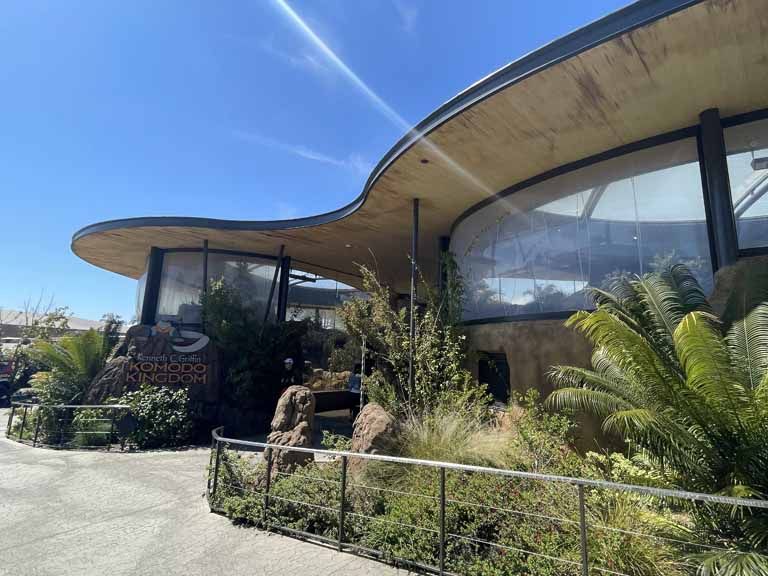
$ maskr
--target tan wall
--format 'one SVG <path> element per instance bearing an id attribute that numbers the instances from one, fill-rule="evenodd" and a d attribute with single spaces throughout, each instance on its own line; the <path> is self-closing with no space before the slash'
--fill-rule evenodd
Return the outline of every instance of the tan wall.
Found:
<path id="1" fill-rule="evenodd" d="M 592 348 L 586 339 L 571 329 L 564 327 L 564 319 L 506 322 L 467 326 L 468 343 L 472 352 L 502 353 L 506 355 L 510 373 L 510 387 L 512 391 L 523 392 L 531 387 L 536 388 L 544 400 L 553 388 L 545 376 L 551 365 L 562 364 L 589 367 Z M 599 421 L 579 415 L 577 419 L 578 427 L 575 433 L 576 446 L 581 450 L 595 450 L 598 446 L 606 446 L 613 443 L 606 440 L 600 432 Z M 476 354 L 470 354 L 473 374 L 477 377 L 478 364 Z"/>

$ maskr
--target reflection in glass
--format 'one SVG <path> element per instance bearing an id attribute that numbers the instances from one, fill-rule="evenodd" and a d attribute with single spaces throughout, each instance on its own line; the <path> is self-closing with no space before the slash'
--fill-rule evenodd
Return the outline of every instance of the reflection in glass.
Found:
<path id="1" fill-rule="evenodd" d="M 296 270 L 292 270 L 291 279 L 288 295 L 288 306 L 286 316 L 288 320 L 313 319 L 320 328 L 327 329 L 345 330 L 344 324 L 337 313 L 337 308 L 342 304 L 352 298 L 362 298 L 366 297 L 365 293 L 340 282 L 313 274 L 309 274 Z"/>
<path id="2" fill-rule="evenodd" d="M 587 286 L 604 286 L 615 276 L 647 273 L 673 262 L 683 262 L 693 270 L 707 290 L 712 288 L 712 275 L 700 173 L 695 139 L 686 139 L 618 157 L 555 177 L 497 200 L 475 212 L 457 225 L 451 240 L 451 247 L 467 285 L 465 320 L 557 312 L 591 307 L 585 290 Z"/>
<path id="3" fill-rule="evenodd" d="M 236 289 L 240 294 L 244 303 L 254 309 L 260 316 L 264 314 L 269 299 L 269 295 L 275 273 L 275 262 L 255 257 L 223 254 L 210 252 L 208 258 L 208 271 L 209 281 L 222 280 L 229 286 Z M 276 315 L 279 285 L 277 281 L 272 300 L 270 313 L 273 320 Z"/>
<path id="4" fill-rule="evenodd" d="M 200 324 L 199 300 L 203 285 L 203 252 L 166 252 L 163 257 L 162 273 L 160 283 L 156 319 L 187 324 Z"/>
<path id="5" fill-rule="evenodd" d="M 768 246 L 768 175 L 768 119 L 724 129 L 728 169 L 734 213 L 736 219 L 739 248 L 751 248 Z"/>

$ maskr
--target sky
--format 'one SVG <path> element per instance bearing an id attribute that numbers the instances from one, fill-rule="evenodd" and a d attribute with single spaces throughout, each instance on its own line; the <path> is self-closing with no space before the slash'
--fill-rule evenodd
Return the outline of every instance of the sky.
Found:
<path id="1" fill-rule="evenodd" d="M 255 220 L 303 217 L 336 209 L 358 196 L 371 169 L 406 130 L 463 89 L 502 66 L 547 43 L 625 5 L 626 1 L 600 0 L 301 0 L 130 0 L 2 0 L 0 10 L 0 308 L 18 308 L 41 297 L 67 307 L 77 316 L 96 320 L 109 311 L 129 320 L 134 316 L 136 281 L 89 265 L 70 252 L 71 235 L 81 227 L 104 220 L 142 216 L 197 216 Z"/>

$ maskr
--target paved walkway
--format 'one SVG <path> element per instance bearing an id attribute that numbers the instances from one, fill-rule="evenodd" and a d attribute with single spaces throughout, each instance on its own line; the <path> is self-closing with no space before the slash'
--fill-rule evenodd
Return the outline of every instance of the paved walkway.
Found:
<path id="1" fill-rule="evenodd" d="M 23 446 L 4 438 L 8 411 L 0 409 L 0 575 L 29 576 L 103 575 L 266 576 L 350 576 L 407 574 L 388 566 L 316 545 L 250 528 L 236 528 L 227 519 L 209 512 L 203 497 L 208 450 L 202 449 L 175 452 L 119 453 L 76 451 L 59 451 Z"/>

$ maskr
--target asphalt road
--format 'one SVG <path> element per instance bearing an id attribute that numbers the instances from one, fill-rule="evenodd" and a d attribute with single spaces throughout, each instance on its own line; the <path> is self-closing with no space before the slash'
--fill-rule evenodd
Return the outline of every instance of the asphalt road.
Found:
<path id="1" fill-rule="evenodd" d="M 0 575 L 18 576 L 117 575 L 294 576 L 350 576 L 407 574 L 383 564 L 294 539 L 253 529 L 233 526 L 227 519 L 209 512 L 203 496 L 208 449 L 136 453 L 114 453 L 83 451 L 57 451 L 20 445 L 4 438 L 8 410 L 0 410 Z"/>

